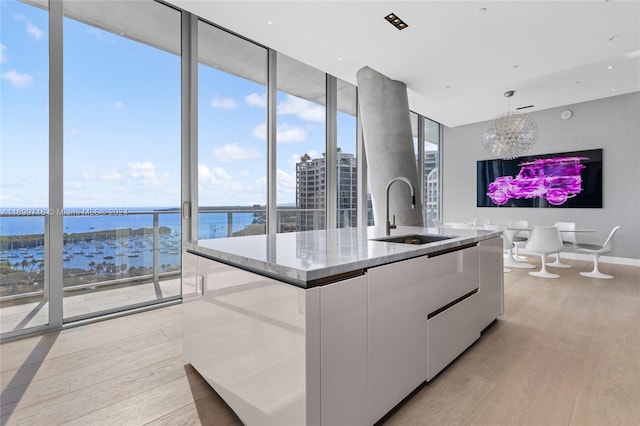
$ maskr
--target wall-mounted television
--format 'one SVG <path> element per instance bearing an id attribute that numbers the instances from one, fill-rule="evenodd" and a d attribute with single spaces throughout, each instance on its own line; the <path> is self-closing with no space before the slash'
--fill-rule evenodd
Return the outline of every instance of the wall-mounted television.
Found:
<path id="1" fill-rule="evenodd" d="M 477 207 L 524 207 L 547 208 L 602 208 L 602 149 L 587 150 L 519 157 L 512 160 L 504 160 L 498 159 L 477 161 Z"/>

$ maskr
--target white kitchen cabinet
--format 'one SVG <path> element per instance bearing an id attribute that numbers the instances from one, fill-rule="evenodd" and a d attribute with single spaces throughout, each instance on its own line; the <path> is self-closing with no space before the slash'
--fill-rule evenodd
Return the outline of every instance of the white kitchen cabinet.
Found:
<path id="1" fill-rule="evenodd" d="M 476 340 L 481 336 L 475 322 L 477 315 L 478 306 L 476 302 L 478 294 L 476 293 L 443 311 L 437 315 L 428 319 L 426 328 L 428 352 L 427 363 L 427 381 L 429 381 L 451 362 Z"/>
<path id="2" fill-rule="evenodd" d="M 319 328 L 307 327 L 307 315 L 319 319 L 319 289 L 303 289 L 263 276 L 185 252 L 182 259 L 185 266 L 183 280 L 189 293 L 184 298 L 184 355 L 202 376 L 235 411 L 245 424 L 273 425 L 294 424 L 319 424 L 320 403 L 319 394 Z M 314 400 L 308 403 L 307 397 L 314 394 Z"/>
<path id="3" fill-rule="evenodd" d="M 429 256 L 428 260 L 429 268 L 429 274 L 422 277 L 427 289 L 427 301 L 426 314 L 431 314 L 463 296 L 479 288 L 479 252 L 477 246 L 434 256 Z"/>
<path id="4" fill-rule="evenodd" d="M 503 281 L 504 277 L 503 268 L 503 246 L 502 239 L 499 237 L 486 240 L 480 241 L 478 245 L 480 262 L 479 266 L 480 268 L 479 276 L 480 282 L 478 298 L 477 302 L 479 306 L 477 323 L 480 330 L 485 328 L 499 316 L 504 313 L 504 286 Z"/>
<path id="5" fill-rule="evenodd" d="M 370 424 L 367 414 L 367 276 L 353 278 L 320 287 L 321 380 L 321 418 L 323 426 L 365 426 Z"/>
<path id="6" fill-rule="evenodd" d="M 368 368 L 369 424 L 373 424 L 383 416 L 426 379 L 427 344 L 426 339 L 426 296 L 428 276 L 426 257 L 420 257 L 379 267 L 369 269 L 367 273 L 369 290 L 368 301 L 369 306 L 368 315 L 369 330 L 368 337 Z"/>
<path id="7" fill-rule="evenodd" d="M 428 275 L 424 278 L 427 295 L 425 315 L 427 325 L 424 332 L 427 337 L 427 355 L 425 362 L 427 371 L 426 380 L 430 380 L 461 353 L 479 337 L 480 331 L 475 323 L 478 315 L 478 309 L 476 304 L 479 285 L 479 250 L 477 246 L 472 246 L 464 249 L 428 257 Z"/>
<path id="8" fill-rule="evenodd" d="M 353 426 L 374 424 L 426 380 L 431 380 L 480 336 L 481 330 L 502 312 L 502 246 L 499 237 L 445 253 L 436 251 L 421 256 L 356 270 L 346 279 L 342 268 L 333 278 L 342 280 L 305 289 L 288 283 L 286 274 L 280 282 L 270 270 L 265 275 L 210 259 L 211 254 L 183 254 L 184 356 L 247 425 L 266 425 Z"/>

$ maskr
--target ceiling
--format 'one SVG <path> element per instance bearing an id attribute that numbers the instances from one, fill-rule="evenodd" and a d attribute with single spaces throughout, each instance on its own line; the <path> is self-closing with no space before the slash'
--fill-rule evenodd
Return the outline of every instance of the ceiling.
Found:
<path id="1" fill-rule="evenodd" d="M 237 1 L 170 0 L 169 2 L 216 24 L 354 84 L 356 72 L 366 65 L 392 78 L 406 83 L 412 110 L 451 127 L 488 120 L 510 108 L 535 105 L 523 111 L 530 112 L 633 92 L 640 91 L 640 1 L 298 1 Z M 409 25 L 401 32 L 383 18 L 393 11 Z M 502 94 L 508 90 L 516 90 L 515 96 L 508 100 Z"/>

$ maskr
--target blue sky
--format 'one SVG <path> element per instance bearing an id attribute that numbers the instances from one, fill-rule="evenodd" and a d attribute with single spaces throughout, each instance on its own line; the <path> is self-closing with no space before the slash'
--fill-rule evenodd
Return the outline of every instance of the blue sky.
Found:
<path id="1" fill-rule="evenodd" d="M 180 57 L 66 18 L 64 26 L 64 207 L 143 206 L 147 207 L 180 206 Z M 48 141 L 48 44 L 46 11 L 11 0 L 0 2 L 1 23 L 0 52 L 1 79 L 0 207 L 38 207 L 47 205 Z M 199 135 L 198 164 L 200 205 L 264 205 L 266 201 L 266 116 L 265 86 L 201 65 L 199 69 Z M 316 157 L 325 152 L 324 107 L 278 91 L 277 162 L 278 203 L 295 203 L 295 163 L 304 152 Z M 339 141 L 355 141 L 355 117 L 338 114 Z M 343 146 L 343 152 L 354 152 L 349 146 Z"/>

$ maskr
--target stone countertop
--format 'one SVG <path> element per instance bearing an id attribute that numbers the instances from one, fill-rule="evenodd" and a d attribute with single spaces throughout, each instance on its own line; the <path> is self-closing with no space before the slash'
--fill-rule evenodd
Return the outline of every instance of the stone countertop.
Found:
<path id="1" fill-rule="evenodd" d="M 391 236 L 399 236 L 411 234 L 424 234 L 445 236 L 453 238 L 432 243 L 417 245 L 376 241 L 371 239 L 384 237 L 384 229 L 373 227 L 310 231 L 227 238 L 197 240 L 183 244 L 183 250 L 304 288 L 309 288 L 333 282 L 363 273 L 368 268 L 449 250 L 476 243 L 482 240 L 502 236 L 500 231 L 399 226 L 391 232 Z"/>

